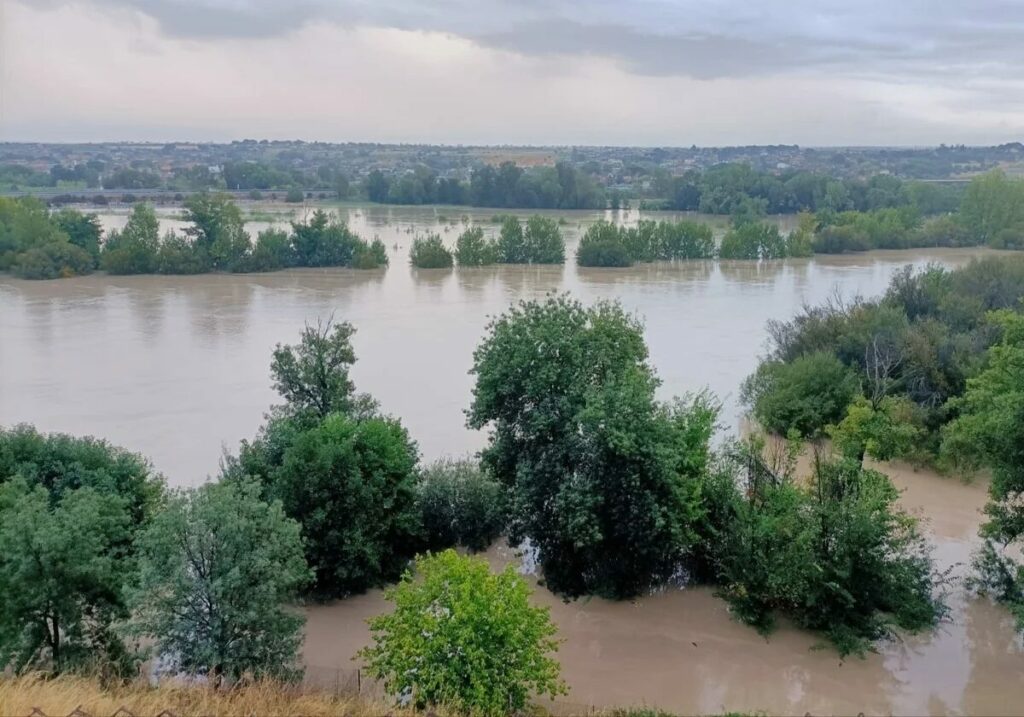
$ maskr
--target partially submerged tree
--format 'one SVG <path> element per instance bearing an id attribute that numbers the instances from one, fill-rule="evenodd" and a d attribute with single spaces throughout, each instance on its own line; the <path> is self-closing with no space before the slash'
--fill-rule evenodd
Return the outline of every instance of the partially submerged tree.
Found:
<path id="1" fill-rule="evenodd" d="M 360 653 L 372 675 L 382 679 L 390 695 L 409 695 L 418 707 L 443 707 L 460 714 L 499 715 L 522 712 L 531 698 L 564 694 L 567 690 L 559 678 L 560 666 L 550 655 L 557 649 L 556 631 L 546 608 L 532 606 L 529 601 L 530 588 L 512 565 L 495 575 L 484 560 L 460 556 L 451 550 L 417 558 L 414 571 L 406 573 L 399 585 L 386 591 L 386 597 L 396 605 L 393 612 L 369 620 L 374 643 Z"/>

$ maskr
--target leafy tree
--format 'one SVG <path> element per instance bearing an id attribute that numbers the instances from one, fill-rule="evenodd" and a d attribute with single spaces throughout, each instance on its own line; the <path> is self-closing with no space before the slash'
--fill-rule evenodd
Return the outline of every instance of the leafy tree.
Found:
<path id="1" fill-rule="evenodd" d="M 246 675 L 293 680 L 302 674 L 298 661 L 304 617 L 289 605 L 310 576 L 303 557 L 299 524 L 285 516 L 280 504 L 262 501 L 256 483 L 231 481 L 206 484 L 199 488 L 174 494 L 139 540 L 139 574 L 131 596 L 133 632 L 152 638 L 163 658 L 171 661 L 176 669 L 213 678 L 237 680 Z"/>
<path id="2" fill-rule="evenodd" d="M 421 527 L 416 504 L 416 448 L 403 427 L 396 420 L 381 418 L 354 419 L 335 413 L 309 429 L 296 434 L 282 454 L 280 466 L 267 466 L 263 478 L 268 496 L 281 501 L 287 515 L 301 523 L 306 557 L 316 577 L 311 590 L 319 597 L 341 597 L 395 580 L 419 544 Z"/>
<path id="3" fill-rule="evenodd" d="M 372 202 L 381 203 L 387 201 L 390 185 L 389 181 L 380 170 L 375 169 L 370 172 L 365 181 L 365 188 L 368 199 Z"/>
<path id="4" fill-rule="evenodd" d="M 295 188 L 291 188 L 286 192 L 284 201 L 288 203 L 302 203 L 305 197 L 301 189 Z"/>
<path id="5" fill-rule="evenodd" d="M 318 267 L 333 266 L 351 266 L 360 240 L 346 225 L 333 220 L 325 211 L 317 209 L 307 222 L 292 222 L 292 241 L 297 265 Z"/>
<path id="6" fill-rule="evenodd" d="M 370 619 L 374 644 L 360 652 L 371 674 L 383 679 L 390 694 L 409 694 L 418 707 L 439 706 L 464 714 L 497 715 L 522 712 L 531 697 L 564 694 L 567 690 L 559 677 L 560 665 L 549 655 L 557 649 L 556 630 L 546 609 L 529 604 L 529 588 L 511 565 L 500 574 L 492 574 L 485 560 L 459 556 L 451 550 L 418 558 L 414 572 L 407 572 L 399 585 L 386 591 L 387 598 L 395 603 L 394 612 Z"/>
<path id="7" fill-rule="evenodd" d="M 860 468 L 855 462 L 818 463 L 812 484 L 806 488 L 788 479 L 751 471 L 740 481 L 743 491 L 734 493 L 732 518 L 721 529 L 713 548 L 720 591 L 740 618 L 766 632 L 772 629 L 776 611 L 788 616 L 802 627 L 823 632 L 842 654 L 865 651 L 876 640 L 890 636 L 895 628 L 913 631 L 933 626 L 946 611 L 936 590 L 937 585 L 927 541 L 918 530 L 916 520 L 897 506 L 899 493 L 884 474 Z M 748 458 L 742 458 L 741 466 L 753 465 Z"/>
<path id="8" fill-rule="evenodd" d="M 481 227 L 472 227 L 461 233 L 457 239 L 456 244 L 455 258 L 460 266 L 481 266 L 493 264 L 497 261 L 497 249 L 493 241 L 487 240 Z"/>
<path id="9" fill-rule="evenodd" d="M 289 236 L 284 230 L 269 228 L 259 233 L 246 268 L 250 271 L 263 272 L 287 268 L 295 265 L 297 258 Z"/>
<path id="10" fill-rule="evenodd" d="M 140 203 L 135 205 L 122 232 L 112 231 L 103 246 L 101 254 L 101 268 L 112 274 L 138 274 L 153 273 L 157 267 L 157 255 L 160 243 L 159 236 L 159 221 L 152 207 L 146 204 Z"/>
<path id="11" fill-rule="evenodd" d="M 921 436 L 921 430 L 918 426 L 914 404 L 905 397 L 887 396 L 881 399 L 877 407 L 864 397 L 859 397 L 850 404 L 843 419 L 838 425 L 825 427 L 838 453 L 862 466 L 865 455 L 884 461 L 904 456 L 912 452 Z"/>
<path id="12" fill-rule="evenodd" d="M 424 469 L 417 485 L 417 500 L 427 541 L 434 549 L 461 545 L 475 551 L 485 550 L 506 528 L 506 500 L 502 486 L 482 469 L 476 461 L 466 459 L 460 460 L 440 459 Z"/>
<path id="13" fill-rule="evenodd" d="M 0 484 L 0 595 L 0 664 L 12 666 L 16 670 L 49 669 L 56 673 L 87 665 L 126 669 L 128 654 L 112 628 L 114 621 L 126 617 L 120 589 L 132 564 L 124 556 L 124 546 L 129 543 L 131 518 L 126 499 L 88 487 L 67 491 L 53 503 L 45 487 L 19 476 Z"/>
<path id="14" fill-rule="evenodd" d="M 503 219 L 497 242 L 497 251 L 500 263 L 511 264 L 524 264 L 529 262 L 529 256 L 522 226 L 518 218 L 513 215 L 507 215 Z"/>
<path id="15" fill-rule="evenodd" d="M 347 322 L 337 323 L 329 320 L 304 327 L 299 344 L 294 346 L 278 344 L 273 353 L 271 368 L 274 388 L 286 402 L 286 408 L 291 415 L 312 417 L 319 420 L 333 413 L 349 413 L 355 404 L 354 386 L 349 377 L 349 369 L 356 359 L 351 343 L 355 328 Z"/>
<path id="16" fill-rule="evenodd" d="M 945 429 L 943 452 L 968 469 L 987 465 L 992 471 L 988 502 L 984 510 L 988 518 L 980 530 L 985 543 L 976 563 L 979 573 L 976 586 L 1007 605 L 1016 617 L 1019 630 L 1024 631 L 1024 569 L 1015 552 L 1024 540 L 1024 386 L 1024 315 L 1005 310 L 992 315 L 992 319 L 1002 330 L 1002 341 L 989 349 L 986 368 L 967 382 L 967 389 L 962 397 L 951 402 L 960 415 Z"/>
<path id="17" fill-rule="evenodd" d="M 244 230 L 244 223 L 239 210 L 229 194 L 202 192 L 190 196 L 184 203 L 185 219 L 193 224 L 184 230 L 185 234 L 192 239 L 196 250 L 209 256 L 212 267 L 216 269 L 237 270 L 243 263 L 251 247 L 249 236 Z"/>
<path id="18" fill-rule="evenodd" d="M 789 363 L 775 362 L 762 363 L 757 370 L 744 384 L 742 392 L 744 401 L 752 408 L 754 416 L 766 430 L 783 436 L 793 429 L 808 438 L 821 437 L 826 426 L 837 423 L 843 418 L 848 407 L 860 390 L 856 375 L 838 359 L 828 353 L 820 352 L 799 357 Z"/>
<path id="19" fill-rule="evenodd" d="M 747 221 L 734 226 L 723 238 L 719 248 L 719 256 L 723 259 L 767 260 L 785 258 L 786 254 L 786 241 L 780 234 L 778 227 L 773 224 L 761 223 L 754 221 Z"/>
<path id="20" fill-rule="evenodd" d="M 52 220 L 58 229 L 66 234 L 71 244 L 86 252 L 92 258 L 93 266 L 98 265 L 102 232 L 102 228 L 98 216 L 93 213 L 86 214 L 73 209 L 62 209 L 52 215 Z"/>
<path id="21" fill-rule="evenodd" d="M 193 242 L 186 237 L 168 231 L 161 242 L 156 259 L 156 272 L 163 274 L 180 274 L 184 275 L 204 273 L 210 271 L 209 256 L 205 251 L 198 250 Z"/>
<path id="22" fill-rule="evenodd" d="M 589 226 L 578 244 L 576 257 L 578 266 L 611 267 L 627 267 L 632 265 L 633 259 L 627 247 L 620 227 L 604 220 L 600 220 Z"/>
<path id="23" fill-rule="evenodd" d="M 565 244 L 556 220 L 535 215 L 527 220 L 523 236 L 524 252 L 530 263 L 539 264 L 562 264 L 565 260 Z"/>
<path id="24" fill-rule="evenodd" d="M 492 427 L 490 445 L 483 453 L 484 463 L 511 492 L 510 535 L 515 542 L 527 536 L 537 549 L 547 582 L 556 591 L 572 595 L 592 593 L 615 597 L 633 596 L 672 573 L 684 559 L 693 538 L 691 527 L 697 513 L 696 480 L 707 460 L 707 442 L 713 428 L 715 411 L 703 400 L 680 406 L 661 406 L 653 400 L 657 380 L 649 367 L 640 324 L 615 304 L 601 303 L 589 309 L 565 297 L 550 297 L 543 302 L 523 302 L 491 323 L 474 357 L 475 386 L 468 421 L 470 428 Z"/>
<path id="25" fill-rule="evenodd" d="M 413 267 L 426 269 L 451 268 L 454 262 L 452 253 L 444 244 L 440 236 L 436 234 L 431 234 L 424 237 L 417 237 L 413 242 L 410 252 L 410 262 Z"/>
<path id="26" fill-rule="evenodd" d="M 83 249 L 66 241 L 56 241 L 33 247 L 17 255 L 11 268 L 14 274 L 24 279 L 52 279 L 83 275 L 91 273 L 95 264 L 93 257 Z"/>
<path id="27" fill-rule="evenodd" d="M 379 238 L 376 238 L 368 244 L 364 241 L 359 241 L 354 252 L 352 267 L 359 269 L 375 269 L 388 266 L 389 259 L 385 245 Z"/>
<path id="28" fill-rule="evenodd" d="M 960 218 L 966 228 L 972 232 L 978 243 L 1005 244 L 1005 237 L 1014 232 L 1024 234 L 1024 181 L 1009 178 L 1000 170 L 993 170 L 972 180 L 963 197 L 960 209 Z"/>

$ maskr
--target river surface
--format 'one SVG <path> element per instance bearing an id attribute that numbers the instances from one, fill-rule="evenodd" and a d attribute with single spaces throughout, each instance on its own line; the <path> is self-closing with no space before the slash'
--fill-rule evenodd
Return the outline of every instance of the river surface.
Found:
<path id="1" fill-rule="evenodd" d="M 343 206 L 334 209 L 363 237 L 379 236 L 389 248 L 391 267 L 385 271 L 310 269 L 251 275 L 87 277 L 33 283 L 0 274 L 0 426 L 29 421 L 42 430 L 97 435 L 149 456 L 173 486 L 195 485 L 216 474 L 220 455 L 257 431 L 264 411 L 276 400 L 269 379 L 270 352 L 277 342 L 295 342 L 304 322 L 333 317 L 356 325 L 354 381 L 406 424 L 426 460 L 476 451 L 486 435 L 465 429 L 463 412 L 470 402 L 471 355 L 489 320 L 515 301 L 566 290 L 586 303 L 614 298 L 644 319 L 651 360 L 662 380 L 662 397 L 708 388 L 722 398 L 724 430 L 735 431 L 739 422 L 738 387 L 765 349 L 767 320 L 789 318 L 805 303 L 817 303 L 833 294 L 873 296 L 883 292 L 892 274 L 906 264 L 960 266 L 986 250 L 911 250 L 772 262 L 688 262 L 641 265 L 628 269 L 594 269 L 516 266 L 416 271 L 407 265 L 408 248 L 417 233 L 437 230 L 450 244 L 468 221 L 496 230 L 489 211 Z M 785 625 L 768 640 L 730 618 L 725 604 L 705 589 L 672 590 L 632 602 L 583 601 L 564 603 L 541 589 L 534 599 L 549 606 L 565 641 L 559 654 L 571 692 L 561 707 L 651 704 L 686 713 L 765 710 L 776 713 L 1024 714 L 1024 651 L 1005 612 L 953 586 L 951 621 L 932 634 L 884 646 L 879 654 L 841 662 L 831 650 L 813 650 L 817 639 Z M 985 488 L 889 466 L 908 507 L 925 515 L 942 565 L 965 563 L 973 549 Z M 311 610 L 305 653 L 310 675 L 340 680 L 355 666 L 351 658 L 368 639 L 364 619 L 386 608 L 379 592 Z M 560 213 L 571 258 L 581 232 L 599 213 Z M 279 206 L 248 225 L 251 231 L 289 220 L 298 210 Z M 107 228 L 124 225 L 124 210 L 101 215 Z M 515 559 L 508 548 L 489 553 L 496 565 Z M 180 227 L 171 210 L 161 209 L 164 229 Z M 635 222 L 633 212 L 612 218 Z M 787 229 L 794 218 L 777 219 Z"/>

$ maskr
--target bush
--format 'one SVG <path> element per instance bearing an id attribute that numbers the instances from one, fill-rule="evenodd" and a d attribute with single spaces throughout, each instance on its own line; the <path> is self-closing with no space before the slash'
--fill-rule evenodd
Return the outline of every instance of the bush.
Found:
<path id="1" fill-rule="evenodd" d="M 559 677 L 560 665 L 549 655 L 557 649 L 556 631 L 546 608 L 534 607 L 529 602 L 530 589 L 511 565 L 499 574 L 492 574 L 485 560 L 459 556 L 451 549 L 437 555 L 416 558 L 415 573 L 407 572 L 398 586 L 386 590 L 386 597 L 396 605 L 393 612 L 369 620 L 374 643 L 360 653 L 371 675 L 383 680 L 388 694 L 410 696 L 417 708 L 442 707 L 455 713 L 489 716 L 522 712 L 531 698 L 563 694 L 567 691 Z"/>
<path id="2" fill-rule="evenodd" d="M 773 224 L 754 222 L 746 222 L 732 228 L 723 238 L 719 248 L 719 256 L 723 259 L 766 260 L 785 258 L 787 254 L 786 241 L 781 235 L 777 226 Z"/>
<path id="3" fill-rule="evenodd" d="M 496 245 L 499 262 L 507 264 L 523 264 L 529 261 L 522 225 L 517 217 L 513 215 L 507 215 L 502 217 L 495 217 L 495 219 L 500 218 L 502 224 Z"/>
<path id="4" fill-rule="evenodd" d="M 88 274 L 93 271 L 94 259 L 86 250 L 64 241 L 58 241 L 34 247 L 18 255 L 12 268 L 13 274 L 26 279 L 55 279 Z"/>
<path id="5" fill-rule="evenodd" d="M 820 352 L 797 358 L 790 363 L 774 362 L 763 363 L 753 375 L 745 381 L 742 391 L 743 402 L 752 407 L 754 416 L 765 429 L 779 435 L 786 435 L 791 431 L 797 431 L 802 437 L 815 438 L 821 436 L 826 426 L 837 423 L 842 420 L 848 407 L 860 390 L 857 376 L 846 366 L 831 354 Z"/>
<path id="6" fill-rule="evenodd" d="M 894 627 L 912 631 L 935 625 L 946 609 L 936 594 L 936 582 L 927 540 L 918 532 L 916 520 L 897 506 L 899 493 L 884 474 L 860 468 L 855 462 L 821 463 L 811 486 L 803 488 L 784 478 L 781 482 L 765 479 L 747 480 L 743 493 L 734 495 L 735 517 L 721 533 L 715 547 L 720 594 L 728 600 L 739 618 L 767 632 L 772 629 L 776 611 L 786 615 L 802 627 L 823 632 L 842 654 L 864 652 L 875 640 L 891 636 Z"/>
<path id="7" fill-rule="evenodd" d="M 259 233 L 246 267 L 247 271 L 264 272 L 287 268 L 295 265 L 296 258 L 290 237 L 286 232 L 279 229 L 270 228 Z"/>
<path id="8" fill-rule="evenodd" d="M 453 264 L 453 255 L 445 246 L 440 236 L 436 234 L 431 234 L 425 237 L 419 237 L 414 240 L 410 253 L 410 262 L 413 267 L 426 269 L 441 268 L 451 268 Z"/>
<path id="9" fill-rule="evenodd" d="M 535 214 L 527 220 L 523 238 L 526 259 L 528 263 L 537 264 L 562 264 L 565 260 L 565 243 L 556 221 Z"/>
<path id="10" fill-rule="evenodd" d="M 576 256 L 578 265 L 586 267 L 627 267 L 633 265 L 633 260 L 627 247 L 621 228 L 604 220 L 599 220 L 588 228 L 578 244 Z"/>
<path id="11" fill-rule="evenodd" d="M 375 238 L 372 242 L 368 244 L 364 242 L 358 244 L 353 257 L 353 268 L 367 270 L 375 269 L 388 266 L 389 262 L 386 249 L 383 243 L 379 238 Z"/>
<path id="12" fill-rule="evenodd" d="M 170 231 L 164 238 L 157 253 L 156 264 L 156 271 L 162 274 L 174 274 L 178 275 L 197 274 L 210 271 L 208 257 L 204 256 L 191 241 Z"/>
<path id="13" fill-rule="evenodd" d="M 456 244 L 455 258 L 460 266 L 481 266 L 493 264 L 497 261 L 497 248 L 494 242 L 486 239 L 481 227 L 472 227 L 461 233 L 457 239 Z"/>
<path id="14" fill-rule="evenodd" d="M 301 190 L 297 189 L 289 189 L 285 195 L 284 201 L 288 203 L 299 203 L 304 202 L 305 196 Z"/>
<path id="15" fill-rule="evenodd" d="M 484 551 L 505 529 L 506 511 L 504 492 L 500 484 L 484 472 L 476 461 L 465 459 L 461 460 L 441 459 L 424 470 L 417 487 L 417 499 L 428 544 L 434 549 L 462 545 L 474 551 Z"/>

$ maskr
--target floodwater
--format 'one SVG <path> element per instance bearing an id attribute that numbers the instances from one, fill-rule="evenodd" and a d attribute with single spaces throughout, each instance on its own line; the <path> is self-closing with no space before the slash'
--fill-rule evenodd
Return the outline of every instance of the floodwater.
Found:
<path id="1" fill-rule="evenodd" d="M 917 250 L 770 262 L 688 262 L 641 265 L 628 269 L 582 269 L 575 266 L 503 266 L 446 270 L 414 270 L 408 266 L 408 248 L 417 231 L 439 231 L 451 244 L 463 226 L 463 215 L 428 208 L 342 207 L 338 210 L 363 237 L 379 236 L 389 248 L 391 266 L 388 270 L 308 269 L 249 275 L 86 277 L 32 283 L 0 274 L 0 426 L 29 421 L 43 430 L 98 435 L 148 456 L 173 485 L 194 485 L 217 473 L 221 453 L 256 433 L 266 409 L 276 401 L 269 375 L 270 353 L 277 342 L 295 342 L 304 323 L 332 317 L 358 327 L 353 341 L 358 359 L 352 374 L 358 389 L 376 396 L 384 410 L 402 419 L 427 459 L 475 451 L 484 444 L 485 434 L 465 429 L 463 412 L 470 403 L 472 353 L 489 319 L 520 299 L 540 298 L 551 291 L 567 291 L 585 302 L 611 297 L 644 318 L 652 362 L 662 379 L 663 398 L 709 387 L 724 401 L 723 424 L 733 430 L 739 415 L 737 389 L 764 349 L 766 320 L 790 318 L 805 302 L 819 302 L 833 293 L 875 295 L 883 291 L 894 271 L 908 263 L 962 265 L 984 250 Z M 560 213 L 571 258 L 582 227 L 601 215 L 594 212 Z M 100 215 L 107 227 L 124 225 L 124 212 Z M 489 211 L 466 214 L 494 232 Z M 296 210 L 277 207 L 272 219 L 283 223 Z M 179 226 L 169 210 L 162 209 L 164 229 Z M 268 225 L 253 222 L 250 232 Z"/>
<path id="2" fill-rule="evenodd" d="M 879 652 L 843 660 L 813 635 L 783 623 L 768 639 L 730 617 L 726 603 L 716 598 L 710 588 L 669 589 L 628 603 L 596 599 L 565 602 L 536 586 L 533 601 L 549 608 L 563 641 L 557 655 L 571 692 L 548 707 L 555 713 L 585 713 L 590 705 L 606 707 L 652 706 L 682 714 L 716 714 L 726 712 L 781 714 L 1024 715 L 1024 649 L 1007 612 L 986 600 L 967 596 L 959 582 L 949 586 L 950 618 L 931 633 L 907 636 L 879 646 Z M 969 484 L 896 464 L 880 466 L 903 491 L 903 505 L 924 517 L 938 566 L 960 575 L 974 547 L 986 486 L 981 482 Z M 311 681 L 353 683 L 356 652 L 370 640 L 366 619 L 389 609 L 379 590 L 341 602 L 309 608 L 304 656 Z M 513 551 L 502 545 L 493 547 L 486 556 L 496 568 L 516 560 Z"/>
<path id="3" fill-rule="evenodd" d="M 642 265 L 628 269 L 502 266 L 471 269 L 416 271 L 407 265 L 408 248 L 417 232 L 438 230 L 451 244 L 466 222 L 478 222 L 494 232 L 489 212 L 436 209 L 343 206 L 335 209 L 365 238 L 380 237 L 390 249 L 391 266 L 387 271 L 301 270 L 255 275 L 88 277 L 34 283 L 0 275 L 0 426 L 29 421 L 42 430 L 97 435 L 149 456 L 172 485 L 196 485 L 217 472 L 219 456 L 256 432 L 275 396 L 270 388 L 269 359 L 274 344 L 296 340 L 304 322 L 333 317 L 356 325 L 354 382 L 405 423 L 427 460 L 477 450 L 486 435 L 465 429 L 463 412 L 470 402 L 472 353 L 489 319 L 515 301 L 566 290 L 585 302 L 614 298 L 644 319 L 652 363 L 661 377 L 663 397 L 709 388 L 722 398 L 724 430 L 735 431 L 739 424 L 738 387 L 765 348 L 765 321 L 790 318 L 805 303 L 817 303 L 833 294 L 876 296 L 905 264 L 960 266 L 986 250 L 911 250 L 764 263 L 696 262 Z M 774 713 L 1024 714 L 1024 652 L 1006 612 L 952 587 L 952 620 L 930 635 L 908 637 L 865 659 L 841 660 L 809 634 L 784 626 L 767 640 L 730 618 L 725 605 L 705 589 L 671 590 L 633 602 L 582 601 L 565 604 L 541 589 L 535 599 L 549 606 L 565 641 L 559 655 L 571 692 L 560 707 L 651 704 L 685 713 L 764 710 Z M 907 506 L 927 517 L 940 564 L 965 563 L 973 549 L 985 488 L 889 465 Z M 368 639 L 364 619 L 386 608 L 379 592 L 311 610 L 305 652 L 311 675 L 341 676 L 355 666 L 351 658 Z M 581 231 L 598 213 L 562 213 L 570 258 Z M 290 219 L 295 210 L 281 208 L 249 225 L 251 231 Z M 107 228 L 125 223 L 123 211 L 101 216 Z M 489 554 L 496 565 L 515 558 L 497 548 Z M 172 213 L 162 210 L 165 229 L 177 226 Z M 636 221 L 635 211 L 615 219 Z"/>

